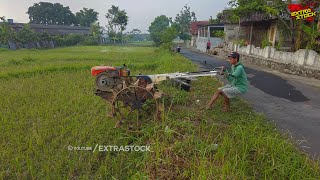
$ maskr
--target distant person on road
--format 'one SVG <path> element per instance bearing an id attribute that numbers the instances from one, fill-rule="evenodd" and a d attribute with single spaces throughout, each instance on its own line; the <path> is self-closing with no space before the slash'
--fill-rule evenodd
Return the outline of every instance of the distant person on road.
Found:
<path id="1" fill-rule="evenodd" d="M 218 91 L 214 94 L 209 102 L 204 109 L 210 109 L 210 108 L 218 98 L 221 94 L 224 98 L 224 104 L 223 111 L 225 112 L 229 112 L 230 110 L 230 98 L 233 98 L 237 96 L 246 92 L 247 92 L 248 84 L 247 76 L 244 67 L 241 62 L 239 62 L 240 55 L 236 52 L 232 52 L 228 57 L 231 65 L 232 65 L 231 70 L 230 72 L 227 71 L 224 66 L 220 66 L 221 70 L 220 74 L 225 76 L 228 80 L 229 82 L 230 83 L 222 87 L 218 88 Z"/>
<path id="2" fill-rule="evenodd" d="M 206 53 L 209 53 L 209 51 L 211 48 L 211 43 L 209 39 L 206 46 Z"/>
<path id="3" fill-rule="evenodd" d="M 181 49 L 180 45 L 178 45 L 176 49 L 177 52 L 180 53 Z"/>

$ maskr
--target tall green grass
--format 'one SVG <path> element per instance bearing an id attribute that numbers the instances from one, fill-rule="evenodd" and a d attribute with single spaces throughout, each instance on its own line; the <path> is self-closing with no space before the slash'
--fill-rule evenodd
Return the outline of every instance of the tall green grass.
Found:
<path id="1" fill-rule="evenodd" d="M 142 123 L 140 133 L 131 133 L 121 129 L 114 129 L 115 120 L 108 116 L 112 106 L 93 94 L 94 78 L 90 76 L 90 66 L 103 64 L 121 65 L 125 62 L 131 69 L 133 74 L 148 74 L 197 70 L 192 63 L 179 55 L 163 52 L 155 52 L 155 48 L 113 47 L 73 47 L 47 50 L 24 50 L 0 52 L 0 62 L 1 66 L 0 87 L 0 177 L 4 179 L 91 179 L 95 178 L 112 179 L 320 179 L 319 161 L 313 161 L 305 154 L 299 151 L 289 138 L 279 133 L 274 126 L 267 121 L 263 115 L 254 113 L 248 104 L 239 98 L 232 101 L 232 112 L 226 115 L 220 111 L 222 104 L 220 100 L 212 110 L 205 112 L 198 110 L 207 102 L 211 95 L 221 84 L 212 78 L 202 78 L 193 82 L 191 92 L 181 91 L 165 83 L 158 86 L 167 95 L 160 101 L 166 106 L 162 118 Z M 69 151 L 67 146 L 93 147 L 97 144 L 102 145 L 150 145 L 152 152 L 113 152 Z M 17 61 L 22 63 L 12 63 Z"/>

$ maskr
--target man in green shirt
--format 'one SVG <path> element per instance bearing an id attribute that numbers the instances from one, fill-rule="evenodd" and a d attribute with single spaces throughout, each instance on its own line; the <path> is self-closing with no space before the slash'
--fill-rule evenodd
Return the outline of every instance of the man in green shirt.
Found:
<path id="1" fill-rule="evenodd" d="M 205 108 L 208 109 L 211 107 L 221 94 L 224 98 L 224 112 L 229 112 L 230 110 L 230 98 L 233 98 L 240 94 L 247 92 L 248 86 L 248 82 L 246 73 L 244 68 L 241 62 L 239 62 L 240 55 L 236 52 L 233 52 L 229 55 L 228 55 L 230 63 L 231 63 L 232 67 L 231 66 L 231 70 L 229 73 L 222 65 L 221 69 L 222 69 L 220 74 L 225 75 L 229 82 L 226 86 L 220 87 L 217 92 L 213 95 L 211 99 Z"/>

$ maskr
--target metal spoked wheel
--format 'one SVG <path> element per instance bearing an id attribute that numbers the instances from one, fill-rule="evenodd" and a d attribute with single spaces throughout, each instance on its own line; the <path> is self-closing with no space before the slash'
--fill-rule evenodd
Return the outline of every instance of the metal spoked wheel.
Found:
<path id="1" fill-rule="evenodd" d="M 128 127 L 129 130 L 138 129 L 142 121 L 146 121 L 152 119 L 157 115 L 158 111 L 158 104 L 154 97 L 153 93 L 149 91 L 145 88 L 138 86 L 130 86 L 125 88 L 118 92 L 114 99 L 112 103 L 112 109 L 113 115 L 118 121 L 115 126 L 115 128 L 120 127 L 120 125 L 125 123 Z"/>

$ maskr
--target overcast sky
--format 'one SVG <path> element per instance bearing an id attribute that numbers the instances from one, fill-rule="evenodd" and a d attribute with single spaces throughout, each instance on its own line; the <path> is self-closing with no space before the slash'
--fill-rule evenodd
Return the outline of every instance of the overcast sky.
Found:
<path id="1" fill-rule="evenodd" d="M 150 24 L 154 19 L 156 17 L 163 14 L 169 17 L 174 17 L 178 14 L 185 4 L 191 7 L 191 10 L 195 12 L 198 20 L 208 20 L 211 15 L 215 18 L 216 14 L 228 6 L 227 4 L 229 0 L 51 0 L 49 1 L 43 0 L 45 2 L 60 3 L 65 6 L 69 6 L 73 13 L 77 12 L 84 7 L 91 8 L 99 13 L 99 19 L 100 25 L 106 26 L 107 22 L 105 16 L 105 15 L 112 4 L 120 7 L 120 9 L 125 9 L 128 14 L 129 18 L 129 23 L 126 29 L 129 31 L 135 28 L 137 28 L 145 32 L 146 32 Z M 14 22 L 20 22 L 24 23 L 29 21 L 28 16 L 26 13 L 28 8 L 34 4 L 40 2 L 41 0 L 0 0 L 0 16 L 4 16 L 7 18 L 14 19 Z"/>

